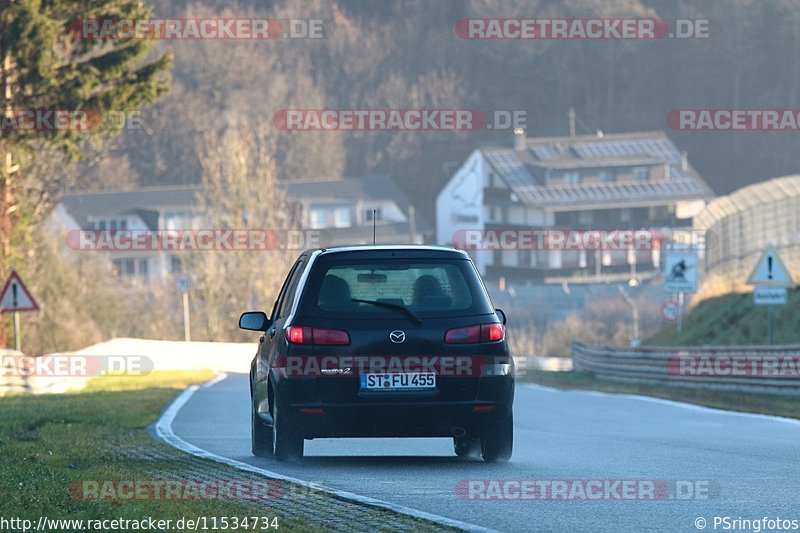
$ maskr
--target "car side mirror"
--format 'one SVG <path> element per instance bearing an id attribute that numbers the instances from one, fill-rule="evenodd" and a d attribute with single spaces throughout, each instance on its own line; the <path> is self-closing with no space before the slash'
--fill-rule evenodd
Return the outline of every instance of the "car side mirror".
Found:
<path id="1" fill-rule="evenodd" d="M 246 312 L 241 315 L 239 321 L 239 327 L 240 329 L 256 331 L 266 331 L 270 321 L 265 313 L 261 311 L 255 311 L 253 312 Z"/>
<path id="2" fill-rule="evenodd" d="M 505 312 L 501 309 L 497 308 L 496 310 L 495 308 L 495 312 L 501 320 L 504 326 L 507 322 L 507 318 Z"/>

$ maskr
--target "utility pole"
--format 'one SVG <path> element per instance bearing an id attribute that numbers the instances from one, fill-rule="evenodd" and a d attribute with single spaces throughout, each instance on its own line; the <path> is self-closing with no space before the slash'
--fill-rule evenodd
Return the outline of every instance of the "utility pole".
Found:
<path id="1" fill-rule="evenodd" d="M 0 173 L 0 274 L 5 274 L 10 248 L 12 224 L 11 217 L 15 208 L 14 203 L 12 185 L 12 175 L 18 171 L 20 166 L 14 164 L 11 149 L 11 144 L 6 138 L 5 142 L 0 142 L 0 150 L 5 152 L 1 162 L 2 166 Z M 0 78 L 3 87 L 2 94 L 3 101 L 2 110 L 3 116 L 11 116 L 13 112 L 13 95 L 11 78 L 13 67 L 10 50 L 4 49 L 0 51 L 3 56 Z M 5 18 L 0 22 L 3 33 L 11 25 L 10 14 L 6 14 Z M 7 343 L 4 327 L 0 323 L 0 347 L 5 347 Z M 18 343 L 19 335 L 17 331 L 18 323 L 18 318 L 15 322 L 15 332 Z"/>
<path id="2" fill-rule="evenodd" d="M 640 342 L 639 339 L 639 315 L 638 308 L 635 302 L 620 284 L 618 290 L 625 301 L 630 305 L 632 312 L 632 336 L 630 343 L 632 347 L 638 347 Z"/>

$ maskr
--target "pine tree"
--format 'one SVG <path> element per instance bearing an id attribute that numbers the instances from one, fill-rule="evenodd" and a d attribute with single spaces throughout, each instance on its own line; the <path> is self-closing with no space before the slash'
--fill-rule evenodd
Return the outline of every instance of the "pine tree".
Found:
<path id="1" fill-rule="evenodd" d="M 146 59 L 153 40 L 145 39 L 91 39 L 83 31 L 84 20 L 134 20 L 150 17 L 152 8 L 137 0 L 0 0 L 0 94 L 3 110 L 0 116 L 4 126 L 0 128 L 0 277 L 7 274 L 12 231 L 24 208 L 20 203 L 21 176 L 26 170 L 19 165 L 24 155 L 45 144 L 56 147 L 74 161 L 81 157 L 83 145 L 90 139 L 102 140 L 115 134 L 114 130 L 94 127 L 88 129 L 44 127 L 21 128 L 15 120 L 21 113 L 39 110 L 82 112 L 88 126 L 96 126 L 96 119 L 104 117 L 111 111 L 124 113 L 136 110 L 158 99 L 168 88 L 164 75 L 172 64 L 169 53 L 150 61 Z M 4 345 L 3 330 L 0 326 L 0 346 Z"/>

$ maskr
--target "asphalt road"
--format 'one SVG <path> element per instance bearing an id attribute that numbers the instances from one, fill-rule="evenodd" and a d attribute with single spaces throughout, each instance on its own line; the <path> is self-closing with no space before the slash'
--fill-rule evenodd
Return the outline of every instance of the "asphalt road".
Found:
<path id="1" fill-rule="evenodd" d="M 207 451 L 281 474 L 470 523 L 504 531 L 698 531 L 694 523 L 700 516 L 706 520 L 705 530 L 714 531 L 714 516 L 758 520 L 764 517 L 800 520 L 800 424 L 771 418 L 716 411 L 644 398 L 588 392 L 565 392 L 518 384 L 515 406 L 515 449 L 511 463 L 492 466 L 474 458 L 455 458 L 450 439 L 327 439 L 306 441 L 306 456 L 300 463 L 282 463 L 250 456 L 248 376 L 234 374 L 212 386 L 199 389 L 180 411 L 171 426 L 178 437 Z M 456 488 L 471 479 L 489 495 L 493 486 L 480 480 L 530 480 L 568 482 L 568 490 L 596 488 L 602 483 L 635 479 L 647 498 L 651 480 L 656 488 L 656 499 L 620 499 L 582 500 L 577 493 L 540 500 L 481 500 L 458 495 Z M 683 497 L 693 492 L 692 498 L 661 497 L 661 487 L 677 488 L 679 480 Z M 610 499 L 623 494 L 621 485 L 606 485 Z M 515 484 L 493 485 L 507 488 L 509 497 L 517 494 Z M 717 524 L 716 531 L 723 531 L 724 522 Z"/>

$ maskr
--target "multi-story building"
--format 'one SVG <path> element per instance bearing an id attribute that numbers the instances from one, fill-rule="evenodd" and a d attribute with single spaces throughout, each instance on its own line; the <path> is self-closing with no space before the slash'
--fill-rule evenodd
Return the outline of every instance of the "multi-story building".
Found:
<path id="1" fill-rule="evenodd" d="M 436 213 L 436 239 L 439 244 L 454 244 L 469 248 L 481 273 L 488 276 L 536 281 L 564 279 L 593 281 L 628 275 L 632 268 L 641 279 L 658 270 L 660 238 L 676 228 L 692 229 L 692 217 L 701 211 L 713 193 L 682 152 L 660 131 L 614 134 L 535 138 L 517 134 L 513 147 L 482 147 L 475 150 L 455 173 L 438 195 Z M 465 234 L 511 231 L 522 232 L 533 229 L 551 235 L 560 230 L 569 237 L 584 236 L 593 231 L 645 230 L 653 237 L 651 245 L 632 247 L 562 247 L 549 244 L 529 246 L 473 246 L 463 240 Z"/>
<path id="2" fill-rule="evenodd" d="M 288 200 L 292 220 L 288 228 L 262 228 L 266 230 L 319 230 L 319 243 L 325 245 L 362 244 L 373 241 L 373 229 L 377 243 L 420 243 L 432 240 L 434 230 L 425 219 L 417 214 L 405 196 L 387 175 L 336 180 L 298 181 L 278 184 L 278 193 Z M 165 230 L 189 230 L 210 229 L 198 207 L 203 188 L 199 186 L 153 187 L 136 190 L 67 194 L 57 205 L 50 216 L 50 227 L 67 238 L 78 230 L 98 232 L 129 232 L 135 234 L 166 233 Z M 106 251 L 118 276 L 145 283 L 162 282 L 183 271 L 183 250 L 144 248 Z"/>

